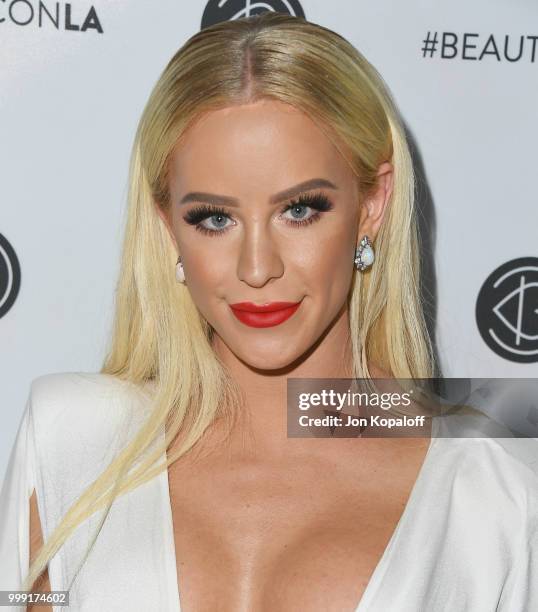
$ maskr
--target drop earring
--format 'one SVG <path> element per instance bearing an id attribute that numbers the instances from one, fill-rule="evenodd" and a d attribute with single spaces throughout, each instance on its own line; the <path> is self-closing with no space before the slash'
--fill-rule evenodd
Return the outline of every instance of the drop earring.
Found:
<path id="1" fill-rule="evenodd" d="M 178 256 L 178 260 L 177 260 L 175 272 L 176 276 L 176 280 L 181 283 L 185 284 L 185 276 L 181 259 L 181 256 Z"/>
<path id="2" fill-rule="evenodd" d="M 354 263 L 357 270 L 364 271 L 368 267 L 372 265 L 375 259 L 372 245 L 367 235 L 365 235 L 362 239 L 359 245 L 356 249 L 355 254 Z"/>

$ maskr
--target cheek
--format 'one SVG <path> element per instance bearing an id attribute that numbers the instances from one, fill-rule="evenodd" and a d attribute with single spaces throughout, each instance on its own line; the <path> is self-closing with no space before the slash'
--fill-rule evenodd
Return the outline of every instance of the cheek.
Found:
<path id="1" fill-rule="evenodd" d="M 327 306 L 333 301 L 345 298 L 351 282 L 353 272 L 354 236 L 349 228 L 350 224 L 346 227 L 340 224 L 331 231 L 318 232 L 314 240 L 311 236 L 296 241 L 289 253 L 289 261 L 293 261 L 300 275 L 306 280 L 311 291 L 321 297 L 321 301 Z"/>
<path id="2" fill-rule="evenodd" d="M 184 264 L 188 272 L 187 283 L 192 294 L 195 300 L 200 303 L 209 303 L 211 298 L 222 293 L 220 290 L 224 279 L 229 278 L 229 258 L 223 256 L 222 252 L 219 254 L 207 249 L 200 249 L 183 258 Z"/>
<path id="3" fill-rule="evenodd" d="M 174 230 L 177 242 L 181 247 L 182 259 L 186 272 L 186 278 L 189 289 L 195 301 L 201 305 L 209 302 L 211 296 L 218 292 L 223 280 L 229 276 L 230 258 L 224 256 L 228 250 L 219 236 L 211 237 L 203 235 L 176 218 Z"/>

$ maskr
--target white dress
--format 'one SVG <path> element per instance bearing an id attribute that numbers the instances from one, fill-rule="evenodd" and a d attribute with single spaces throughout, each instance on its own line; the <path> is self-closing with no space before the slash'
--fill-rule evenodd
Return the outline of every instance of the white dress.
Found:
<path id="1" fill-rule="evenodd" d="M 538 612 L 538 438 L 447 438 L 451 420 L 436 416 L 431 443 L 409 501 L 357 607 L 356 612 Z M 35 487 L 45 540 L 68 507 L 99 474 L 140 425 L 149 408 L 147 397 L 133 386 L 104 374 L 56 373 L 34 379 L 0 494 L 0 590 L 20 590 L 29 557 L 29 497 Z M 115 501 L 89 556 L 70 589 L 70 607 L 54 607 L 54 612 L 97 612 L 181 612 L 167 474 L 164 470 L 158 476 Z M 49 563 L 49 576 L 52 590 L 67 590 L 102 514 L 98 512 L 78 527 Z M 9 607 L 1 609 L 21 611 L 24 607 Z"/>

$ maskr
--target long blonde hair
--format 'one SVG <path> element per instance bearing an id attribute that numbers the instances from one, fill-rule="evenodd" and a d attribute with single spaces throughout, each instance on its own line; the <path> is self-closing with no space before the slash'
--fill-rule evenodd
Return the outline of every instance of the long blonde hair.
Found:
<path id="1" fill-rule="evenodd" d="M 194 34 L 174 55 L 155 84 L 140 120 L 132 148 L 127 215 L 111 344 L 101 372 L 151 391 L 152 410 L 135 437 L 71 507 L 34 559 L 26 579 L 28 589 L 75 528 L 98 509 L 112 504 L 115 498 L 156 476 L 190 449 L 214 420 L 221 417 L 232 428 L 242 405 L 242 394 L 212 350 L 212 329 L 198 311 L 187 288 L 174 280 L 177 252 L 155 206 L 169 207 L 167 167 L 171 151 L 191 123 L 203 112 L 265 98 L 286 102 L 305 112 L 336 141 L 356 174 L 361 197 L 375 186 L 378 167 L 384 161 L 391 161 L 395 169 L 392 198 L 375 242 L 376 263 L 366 274 L 354 273 L 348 300 L 354 377 L 370 378 L 369 362 L 396 377 L 426 378 L 434 375 L 434 356 L 421 305 L 418 232 L 414 201 L 415 183 L 412 162 L 402 123 L 388 89 L 378 72 L 347 40 L 331 30 L 297 17 L 269 12 L 253 17 L 219 23 Z M 136 469 L 129 472 L 138 458 L 150 447 L 165 425 L 166 438 Z M 183 442 L 160 464 L 154 465 L 181 430 Z"/>

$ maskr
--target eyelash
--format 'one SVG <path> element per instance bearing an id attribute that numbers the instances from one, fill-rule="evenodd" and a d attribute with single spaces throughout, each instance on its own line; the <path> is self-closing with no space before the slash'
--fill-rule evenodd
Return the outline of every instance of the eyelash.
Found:
<path id="1" fill-rule="evenodd" d="M 286 223 L 293 226 L 303 226 L 308 225 L 321 219 L 322 213 L 332 210 L 333 206 L 329 199 L 322 193 L 315 193 L 311 194 L 302 194 L 281 210 L 280 215 L 298 206 L 307 207 L 317 211 L 306 219 L 295 221 L 286 218 Z M 185 222 L 194 226 L 194 228 L 204 234 L 213 236 L 226 232 L 230 226 L 220 229 L 209 229 L 201 225 L 201 222 L 208 218 L 215 216 L 230 217 L 225 208 L 215 207 L 205 204 L 190 210 L 184 217 Z"/>

